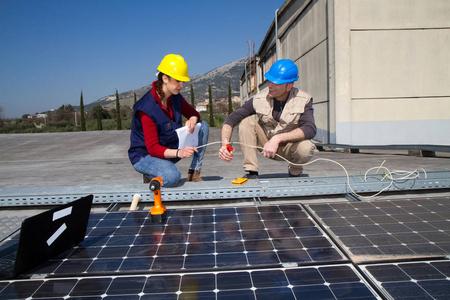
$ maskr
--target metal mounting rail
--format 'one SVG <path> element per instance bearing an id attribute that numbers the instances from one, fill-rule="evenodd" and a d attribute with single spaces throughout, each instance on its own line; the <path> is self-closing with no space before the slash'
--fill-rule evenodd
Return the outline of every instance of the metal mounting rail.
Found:
<path id="1" fill-rule="evenodd" d="M 345 194 L 352 193 L 347 184 L 347 177 L 343 176 L 336 177 L 319 177 L 291 179 L 273 179 L 265 181 L 260 180 L 260 184 L 263 186 L 263 191 L 264 197 L 270 198 L 277 197 L 306 196 Z M 412 180 L 405 180 L 400 182 L 396 182 L 386 191 L 404 191 L 415 190 L 438 189 L 443 189 L 450 188 L 450 172 L 431 172 L 427 174 L 427 178 L 422 177 Z M 386 180 L 382 180 L 384 176 L 369 176 L 365 182 L 363 176 L 350 176 L 349 179 L 352 189 L 358 194 L 365 193 L 375 193 L 388 186 L 390 182 Z"/>
<path id="2" fill-rule="evenodd" d="M 250 180 L 243 185 L 232 185 L 229 179 L 192 183 L 188 182 L 178 188 L 162 188 L 162 198 L 166 201 L 209 200 L 260 198 L 273 198 L 324 195 L 340 195 L 350 193 L 347 183 L 347 178 L 343 176 L 335 177 L 320 177 L 278 178 Z M 94 203 L 102 204 L 115 203 L 130 203 L 133 195 L 137 193 L 142 195 L 142 201 L 147 202 L 153 199 L 153 194 L 149 192 L 148 186 L 143 184 L 135 185 L 54 187 L 42 188 L 0 188 L 0 207 L 17 206 L 58 205 L 66 203 L 79 198 L 88 194 L 94 194 Z M 429 172 L 426 178 L 420 178 L 412 180 L 407 180 L 393 184 L 388 191 L 403 191 L 437 189 L 450 189 L 450 172 Z M 363 181 L 363 176 L 350 176 L 350 183 L 354 191 L 358 193 L 374 193 L 386 187 L 390 183 L 382 180 L 382 176 L 371 176 L 367 181 Z"/>

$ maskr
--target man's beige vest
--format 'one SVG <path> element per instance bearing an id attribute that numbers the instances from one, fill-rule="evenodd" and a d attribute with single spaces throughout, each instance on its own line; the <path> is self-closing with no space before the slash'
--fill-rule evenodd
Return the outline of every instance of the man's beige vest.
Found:
<path id="1" fill-rule="evenodd" d="M 269 139 L 274 135 L 279 133 L 288 132 L 298 127 L 300 117 L 303 112 L 306 105 L 311 100 L 311 96 L 301 90 L 296 88 L 292 88 L 280 117 L 280 121 L 278 122 L 272 117 L 273 105 L 273 101 L 277 101 L 268 96 L 268 87 L 253 97 L 253 104 L 259 123 L 266 133 Z"/>

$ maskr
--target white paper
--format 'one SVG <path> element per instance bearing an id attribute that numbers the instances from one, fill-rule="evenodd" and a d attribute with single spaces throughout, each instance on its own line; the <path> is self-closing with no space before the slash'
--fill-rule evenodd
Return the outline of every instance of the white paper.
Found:
<path id="1" fill-rule="evenodd" d="M 195 147 L 198 146 L 198 135 L 201 125 L 201 123 L 197 123 L 192 134 L 188 132 L 187 127 L 185 126 L 177 129 L 176 131 L 178 136 L 179 142 L 179 146 L 178 146 L 180 149 L 186 147 L 191 146 Z"/>

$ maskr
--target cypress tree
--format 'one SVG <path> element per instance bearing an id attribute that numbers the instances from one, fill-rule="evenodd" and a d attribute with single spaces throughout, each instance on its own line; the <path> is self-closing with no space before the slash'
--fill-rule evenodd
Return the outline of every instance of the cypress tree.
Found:
<path id="1" fill-rule="evenodd" d="M 94 109 L 95 109 L 95 114 L 97 122 L 97 130 L 102 130 L 102 113 L 103 107 L 102 109 L 101 105 L 97 105 Z"/>
<path id="2" fill-rule="evenodd" d="M 191 83 L 190 88 L 191 100 L 191 104 L 195 109 L 195 99 L 193 86 Z"/>
<path id="3" fill-rule="evenodd" d="M 133 92 L 134 96 L 134 104 L 131 108 L 130 116 L 132 120 L 134 113 L 134 105 L 136 105 L 137 100 L 137 96 L 135 92 Z"/>
<path id="4" fill-rule="evenodd" d="M 83 96 L 83 92 L 81 90 L 80 103 L 80 119 L 81 131 L 86 131 L 86 122 L 84 108 Z"/>
<path id="5" fill-rule="evenodd" d="M 209 101 L 209 106 L 208 104 L 209 112 L 209 126 L 211 127 L 215 127 L 214 117 L 213 110 L 213 105 L 212 96 L 211 85 L 208 85 Z"/>
<path id="6" fill-rule="evenodd" d="M 232 101 L 232 93 L 231 86 L 231 82 L 229 79 L 228 86 L 228 114 L 231 114 L 233 110 Z"/>
<path id="7" fill-rule="evenodd" d="M 120 110 L 120 106 L 118 90 L 116 88 L 116 116 L 117 126 L 117 130 L 121 130 L 122 128 L 121 119 Z"/>

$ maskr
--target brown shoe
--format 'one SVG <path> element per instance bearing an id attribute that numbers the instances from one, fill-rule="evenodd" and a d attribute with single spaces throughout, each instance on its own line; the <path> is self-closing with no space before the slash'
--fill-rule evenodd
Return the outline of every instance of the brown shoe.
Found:
<path id="1" fill-rule="evenodd" d="M 187 181 L 194 182 L 198 182 L 202 181 L 201 175 L 200 174 L 200 170 L 189 170 L 188 172 Z"/>
<path id="2" fill-rule="evenodd" d="M 143 183 L 146 184 L 151 182 L 151 178 L 147 176 L 144 174 L 143 175 Z"/>
<path id="3" fill-rule="evenodd" d="M 298 166 L 290 165 L 288 167 L 288 173 L 290 177 L 300 177 L 302 175 L 303 171 L 303 167 L 302 166 Z"/>

